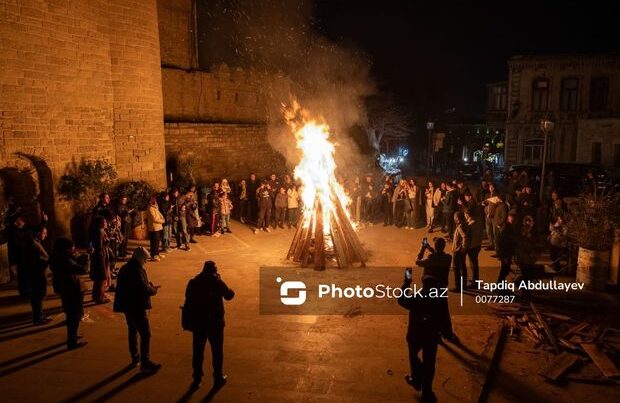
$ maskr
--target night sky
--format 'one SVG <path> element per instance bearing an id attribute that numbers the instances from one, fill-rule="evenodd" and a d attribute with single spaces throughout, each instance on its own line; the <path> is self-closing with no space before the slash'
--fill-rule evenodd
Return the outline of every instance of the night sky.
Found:
<path id="1" fill-rule="evenodd" d="M 331 39 L 355 45 L 367 52 L 373 63 L 373 75 L 383 90 L 396 94 L 399 99 L 417 111 L 415 115 L 440 114 L 452 107 L 456 107 L 456 115 L 462 117 L 482 117 L 485 106 L 485 84 L 506 79 L 506 60 L 513 54 L 601 52 L 618 50 L 618 19 L 612 2 L 564 1 L 466 1 L 454 2 L 432 1 L 372 1 L 318 0 L 316 4 L 316 26 Z"/>
<path id="2" fill-rule="evenodd" d="M 298 42 L 296 37 L 283 39 L 282 31 L 291 32 L 294 28 L 279 30 L 275 25 L 303 26 L 304 15 L 308 15 L 310 21 L 298 31 L 309 30 L 318 36 L 325 37 L 343 47 L 363 54 L 371 66 L 371 77 L 382 94 L 391 94 L 401 107 L 410 111 L 419 123 L 430 117 L 443 121 L 467 121 L 484 118 L 486 96 L 485 83 L 507 79 L 507 58 L 517 54 L 577 53 L 618 51 L 618 24 L 613 2 L 579 1 L 415 1 L 378 0 L 374 1 L 332 0 L 268 0 L 249 2 L 245 0 L 204 0 L 201 19 L 201 65 L 224 61 L 234 65 L 256 64 L 256 48 L 248 53 L 248 43 L 260 44 L 263 54 L 269 46 L 277 47 L 287 40 Z M 238 28 L 244 24 L 252 24 L 250 28 Z M 253 32 L 251 41 L 246 31 Z M 228 34 L 232 25 L 236 32 Z M 271 10 L 262 5 L 271 3 Z M 445 114 L 452 107 L 456 112 Z M 272 33 L 274 38 L 264 38 Z"/>

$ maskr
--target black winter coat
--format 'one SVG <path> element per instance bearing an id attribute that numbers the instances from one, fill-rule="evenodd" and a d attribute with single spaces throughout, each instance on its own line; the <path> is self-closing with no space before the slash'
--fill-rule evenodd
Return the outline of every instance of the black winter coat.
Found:
<path id="1" fill-rule="evenodd" d="M 61 295 L 63 310 L 67 312 L 81 311 L 83 302 L 83 293 L 80 275 L 87 273 L 89 261 L 89 256 L 85 254 L 75 258 L 72 256 L 64 256 L 54 257 L 51 263 L 51 269 L 53 276 L 54 291 Z"/>
<path id="2" fill-rule="evenodd" d="M 234 296 L 234 291 L 227 286 L 217 273 L 203 272 L 188 282 L 186 293 L 186 298 L 184 307 L 186 318 L 184 325 L 188 331 L 200 331 L 219 326 L 224 326 L 224 307 L 223 300 L 231 300 Z"/>
<path id="3" fill-rule="evenodd" d="M 120 268 L 117 279 L 117 283 L 113 310 L 116 312 L 136 312 L 151 309 L 151 299 L 150 297 L 157 294 L 157 289 L 149 282 L 145 269 L 134 259 L 130 259 L 127 263 Z"/>

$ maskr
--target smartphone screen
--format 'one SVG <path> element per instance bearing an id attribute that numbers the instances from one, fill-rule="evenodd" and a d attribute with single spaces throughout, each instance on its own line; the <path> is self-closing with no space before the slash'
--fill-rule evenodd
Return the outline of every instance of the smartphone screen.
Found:
<path id="1" fill-rule="evenodd" d="M 408 280 L 411 280 L 412 278 L 412 273 L 411 268 L 406 268 L 405 271 L 405 275 Z"/>
<path id="2" fill-rule="evenodd" d="M 423 246 L 427 246 L 428 245 L 428 241 L 426 237 L 424 237 L 422 243 Z"/>

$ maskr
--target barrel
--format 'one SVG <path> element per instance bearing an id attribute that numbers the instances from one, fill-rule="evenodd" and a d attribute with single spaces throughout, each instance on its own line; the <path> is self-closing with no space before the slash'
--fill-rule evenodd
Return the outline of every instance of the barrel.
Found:
<path id="1" fill-rule="evenodd" d="M 580 247 L 578 255 L 578 264 L 576 278 L 576 282 L 584 284 L 584 289 L 595 291 L 604 291 L 607 283 L 610 258 L 610 251 L 604 251 L 592 250 Z"/>

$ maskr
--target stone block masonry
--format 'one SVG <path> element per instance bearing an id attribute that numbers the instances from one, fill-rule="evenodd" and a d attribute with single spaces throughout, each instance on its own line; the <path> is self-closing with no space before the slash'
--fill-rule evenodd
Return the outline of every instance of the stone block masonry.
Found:
<path id="1" fill-rule="evenodd" d="M 273 172 L 282 173 L 285 168 L 285 162 L 283 157 L 271 147 L 267 140 L 267 131 L 265 125 L 253 124 L 221 124 L 199 123 L 165 123 L 166 158 L 177 158 L 181 160 L 190 156 L 194 157 L 196 163 L 193 174 L 197 182 L 206 182 L 225 177 L 231 180 L 239 180 L 248 177 L 251 172 L 255 172 L 260 179 Z"/>
<path id="2" fill-rule="evenodd" d="M 8 194 L 19 194 L 20 179 L 13 173 L 30 170 L 37 172 L 34 176 L 39 182 L 36 192 L 39 199 L 51 201 L 52 206 L 43 206 L 48 213 L 58 207 L 57 182 L 71 161 L 105 159 L 115 164 L 121 180 L 144 179 L 159 187 L 165 186 L 165 164 L 163 130 L 163 114 L 157 5 L 155 0 L 96 0 L 82 1 L 60 0 L 0 0 L 0 142 L 0 170 Z M 58 220 L 68 222 L 68 213 Z M 65 224 L 62 232 L 68 232 Z"/>

